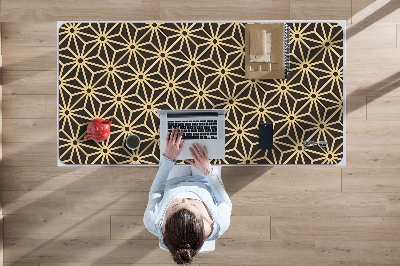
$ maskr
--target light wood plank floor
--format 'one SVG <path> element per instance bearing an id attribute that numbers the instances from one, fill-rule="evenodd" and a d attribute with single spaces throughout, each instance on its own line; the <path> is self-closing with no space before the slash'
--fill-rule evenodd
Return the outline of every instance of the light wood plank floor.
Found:
<path id="1" fill-rule="evenodd" d="M 217 248 L 213 253 L 199 255 L 194 265 L 400 265 L 400 259 L 400 98 L 400 0 L 241 0 L 139 0 L 1 0 L 2 91 L 2 193 L 4 224 L 4 265 L 44 266 L 63 265 L 132 265 L 137 264 L 164 265 L 172 262 L 168 254 L 158 249 L 158 241 L 143 227 L 142 218 L 149 188 L 157 167 L 91 167 L 57 168 L 56 163 L 57 141 L 56 92 L 56 20 L 62 20 L 173 20 L 201 20 L 342 19 L 347 21 L 347 166 L 341 167 L 223 167 L 223 179 L 233 202 L 233 213 L 230 230 L 217 242 Z"/>

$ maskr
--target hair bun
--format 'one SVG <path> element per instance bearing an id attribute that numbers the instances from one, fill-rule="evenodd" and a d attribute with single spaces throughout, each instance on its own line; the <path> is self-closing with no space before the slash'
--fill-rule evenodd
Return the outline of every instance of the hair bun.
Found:
<path id="1" fill-rule="evenodd" d="M 182 264 L 191 263 L 193 260 L 193 256 L 192 252 L 194 252 L 189 248 L 179 248 L 181 249 L 176 250 L 174 256 L 174 261 L 178 263 L 176 264 Z M 190 247 L 190 245 L 189 244 L 185 244 L 186 247 L 188 246 Z"/>

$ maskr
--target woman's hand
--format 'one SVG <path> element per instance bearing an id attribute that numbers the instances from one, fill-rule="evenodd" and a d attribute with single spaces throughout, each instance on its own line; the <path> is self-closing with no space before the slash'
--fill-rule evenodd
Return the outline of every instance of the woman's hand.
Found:
<path id="1" fill-rule="evenodd" d="M 179 155 L 186 143 L 186 140 L 182 141 L 183 131 L 182 131 L 177 128 L 173 128 L 172 132 L 168 132 L 166 140 L 166 146 L 164 154 L 166 157 L 172 161 L 174 161 L 178 155 Z"/>
<path id="2" fill-rule="evenodd" d="M 187 159 L 186 162 L 190 164 L 196 168 L 205 175 L 211 172 L 212 168 L 208 158 L 208 152 L 205 146 L 204 147 L 204 151 L 202 151 L 198 144 L 194 144 L 189 148 L 192 156 L 195 159 L 191 160 Z"/>

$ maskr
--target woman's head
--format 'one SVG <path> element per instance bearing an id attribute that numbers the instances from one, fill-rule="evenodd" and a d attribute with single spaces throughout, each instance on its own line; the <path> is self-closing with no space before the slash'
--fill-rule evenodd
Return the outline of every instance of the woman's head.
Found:
<path id="1" fill-rule="evenodd" d="M 206 237 L 205 236 L 203 219 L 201 217 L 197 217 L 190 211 L 186 209 L 180 209 L 167 218 L 163 234 L 164 242 L 170 251 L 175 262 L 179 264 L 191 263 L 194 257 L 195 257 L 202 246 Z"/>

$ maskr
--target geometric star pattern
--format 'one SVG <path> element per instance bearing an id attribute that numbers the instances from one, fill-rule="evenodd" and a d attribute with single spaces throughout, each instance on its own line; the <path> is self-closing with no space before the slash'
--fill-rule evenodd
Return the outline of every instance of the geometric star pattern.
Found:
<path id="1" fill-rule="evenodd" d="M 59 141 L 58 145 L 60 160 L 65 164 L 158 164 L 160 158 L 159 141 L 159 117 L 154 111 L 158 109 L 228 109 L 226 124 L 226 153 L 224 160 L 212 160 L 213 164 L 337 164 L 343 159 L 343 97 L 344 47 L 342 26 L 335 23 L 287 23 L 290 30 L 290 74 L 287 79 L 253 80 L 245 79 L 245 23 L 91 23 L 63 23 L 59 30 L 58 63 Z M 107 119 L 113 117 L 110 138 L 98 143 L 91 140 L 84 140 L 87 124 L 96 117 Z M 258 123 L 274 122 L 274 148 L 270 150 L 258 150 Z M 125 138 L 132 133 L 139 135 L 142 142 L 138 150 L 132 151 L 125 147 Z M 326 148 L 315 146 L 306 148 L 302 142 L 307 140 L 328 142 Z"/>

